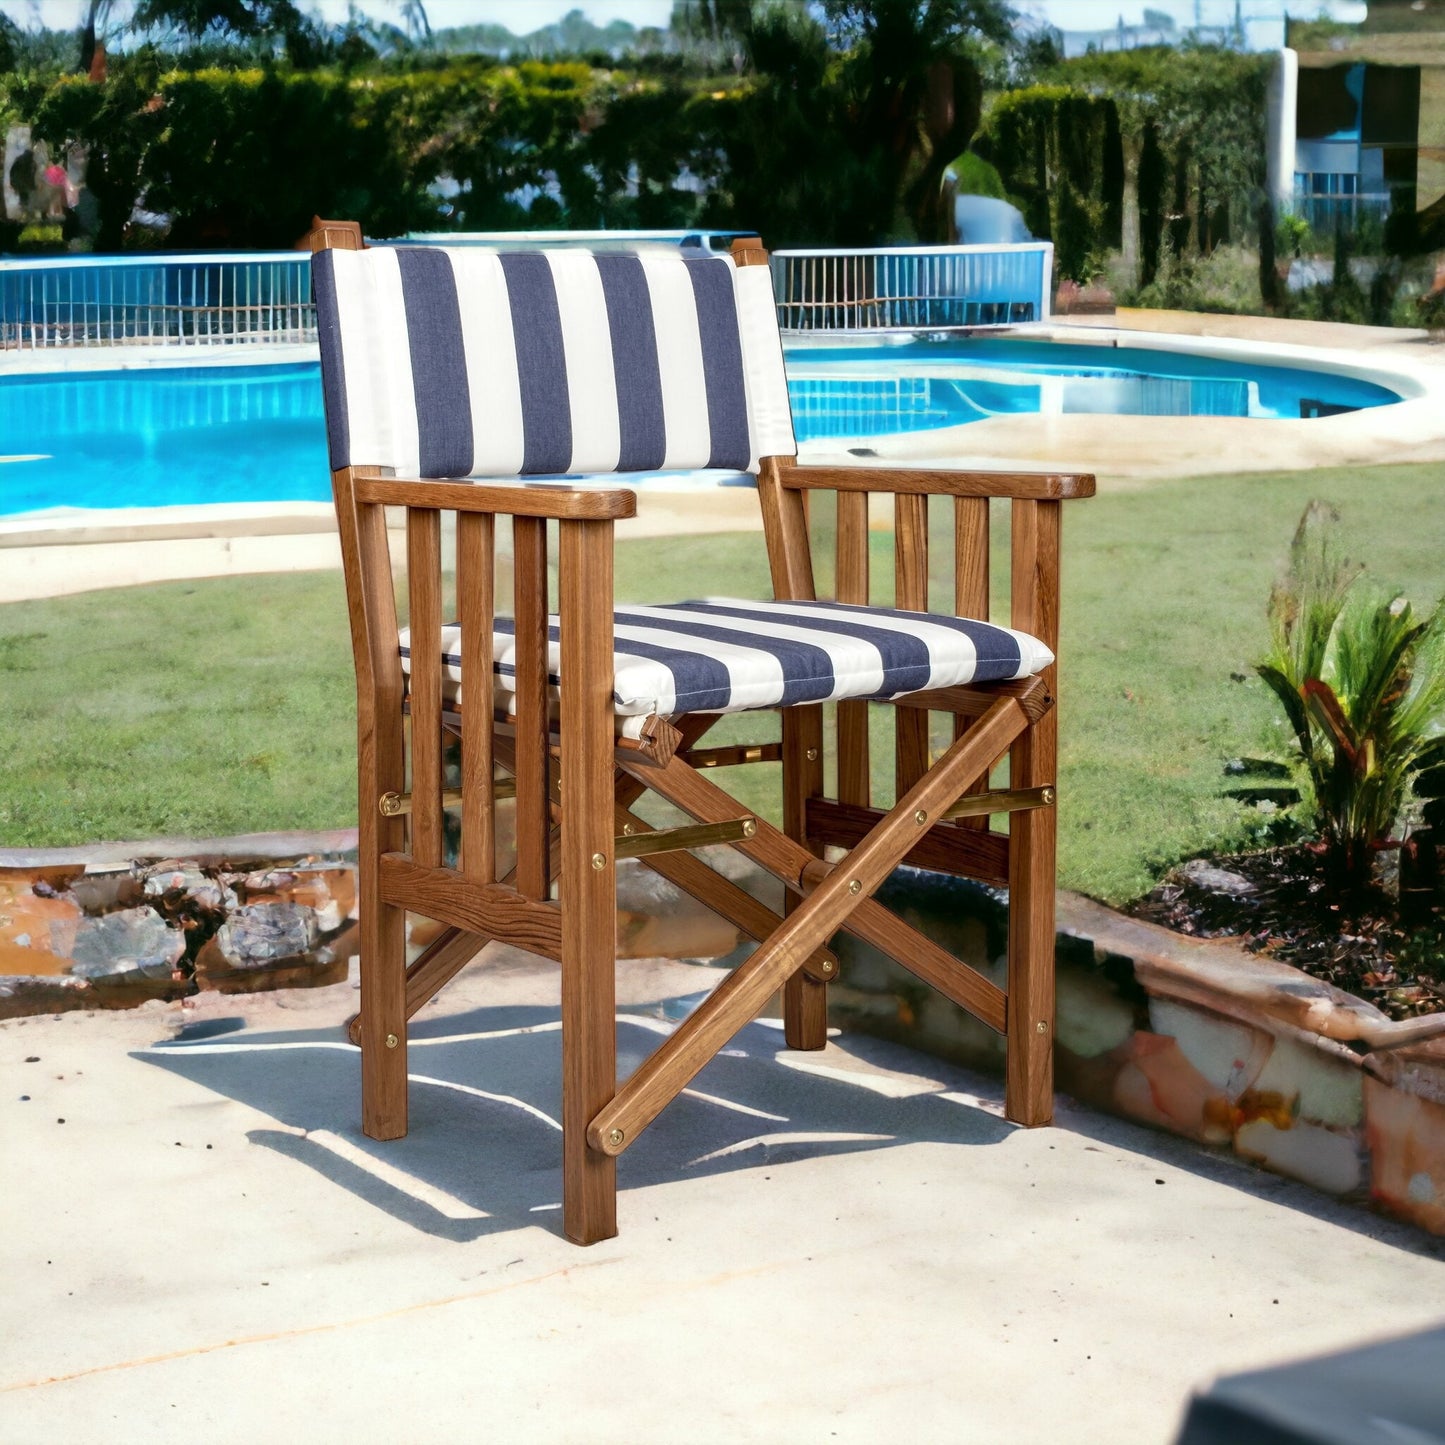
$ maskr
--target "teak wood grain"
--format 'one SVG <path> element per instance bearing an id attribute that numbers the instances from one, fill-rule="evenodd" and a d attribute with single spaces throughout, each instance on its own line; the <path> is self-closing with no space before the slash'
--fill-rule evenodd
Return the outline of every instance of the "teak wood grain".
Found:
<path id="1" fill-rule="evenodd" d="M 1053 1115 L 1053 1090 L 1056 809 L 1042 808 L 1015 815 L 1010 822 L 1010 892 L 1006 1109 L 1010 1119 L 1029 1125 L 1046 1124 Z M 1058 502 L 1014 503 L 1011 544 L 1011 614 L 1013 626 L 1032 633 L 1057 653 L 1061 511 Z M 1024 788 L 1054 783 L 1056 776 L 1057 712 L 1051 709 L 1013 746 L 1010 765 L 1011 787 Z M 1058 670 L 1055 663 L 1042 674 L 1052 691 Z"/>
<path id="2" fill-rule="evenodd" d="M 929 984 L 999 1034 L 1006 1031 L 1006 993 L 889 910 L 879 907 L 856 909 L 843 920 L 842 928 L 877 948 L 923 982 Z M 803 891 L 810 894 L 837 868 L 847 866 L 818 860 L 804 869 Z"/>
<path id="3" fill-rule="evenodd" d="M 782 713 L 783 815 L 785 833 L 814 855 L 822 849 L 807 836 L 807 806 L 823 794 L 823 746 L 822 707 L 815 705 L 787 709 Z M 799 1050 L 820 1050 L 827 1044 L 827 985 L 800 967 L 786 976 L 783 982 L 784 1034 L 788 1047 Z M 784 914 L 788 916 L 799 903 L 796 894 L 785 894 Z"/>
<path id="4" fill-rule="evenodd" d="M 614 849 L 613 726 L 613 563 L 611 522 L 562 522 L 560 544 L 561 731 L 563 739 L 561 771 L 562 1034 L 563 1209 L 565 1234 L 580 1245 L 616 1235 L 616 1167 L 612 1156 L 589 1145 L 588 1122 L 612 1099 L 616 1084 L 615 990 L 616 885 Z"/>
<path id="5" fill-rule="evenodd" d="M 924 612 L 928 610 L 928 496 L 919 494 L 898 494 L 894 499 L 895 606 L 902 610 Z M 901 797 L 929 770 L 929 716 L 926 710 L 895 710 L 895 796 Z"/>
<path id="6" fill-rule="evenodd" d="M 441 690 L 442 686 L 440 514 L 431 510 L 409 508 L 406 513 L 409 613 L 411 648 L 410 702 L 412 733 L 412 837 L 411 850 L 414 860 L 425 867 L 438 867 L 442 860 L 443 831 L 441 798 L 442 780 Z"/>
<path id="7" fill-rule="evenodd" d="M 904 860 L 910 866 L 970 878 L 1002 888 L 1008 881 L 1008 846 L 1006 836 L 976 829 L 966 829 L 955 823 L 939 823 L 919 838 Z M 886 815 L 881 811 L 819 798 L 808 805 L 808 826 L 811 836 L 822 845 L 850 848 L 856 846 Z"/>
<path id="8" fill-rule="evenodd" d="M 406 1018 L 410 1020 L 491 941 L 488 937 L 449 926 L 406 968 L 405 1007 Z M 348 1035 L 352 1043 L 360 1045 L 362 1036 L 361 1017 L 360 1012 L 348 1022 Z"/>
<path id="9" fill-rule="evenodd" d="M 1095 495 L 1094 476 L 1080 473 L 959 471 L 876 466 L 842 467 L 808 466 L 784 463 L 779 469 L 779 481 L 786 489 L 910 493 L 981 497 L 999 497 L 1061 500 Z"/>
<path id="10" fill-rule="evenodd" d="M 472 884 L 454 869 L 421 867 L 404 854 L 384 854 L 379 861 L 379 890 L 381 898 L 399 908 L 406 908 L 467 932 L 503 939 L 513 946 L 560 962 L 562 947 L 561 911 L 556 903 L 534 901 L 499 883 L 483 886 Z M 362 1013 L 365 1018 L 370 1006 L 363 1000 Z M 404 981 L 404 969 L 397 972 Z"/>
<path id="11" fill-rule="evenodd" d="M 469 879 L 481 885 L 494 881 L 496 866 L 492 701 L 493 675 L 493 608 L 495 523 L 491 515 L 463 514 L 457 517 L 457 587 L 463 679 L 469 679 L 474 705 L 464 707 L 461 722 L 461 773 L 463 800 L 461 827 L 461 869 Z"/>
<path id="12" fill-rule="evenodd" d="M 868 495 L 859 491 L 837 494 L 836 589 L 838 602 L 854 605 L 867 605 L 870 599 L 868 511 Z M 842 801 L 866 806 L 870 801 L 870 755 L 868 731 L 868 704 L 858 699 L 837 704 L 837 792 Z"/>
<path id="13" fill-rule="evenodd" d="M 515 814 L 517 887 L 524 897 L 546 899 L 550 890 L 548 797 L 549 729 L 547 690 L 548 622 L 547 549 L 545 523 L 539 519 L 517 517 L 513 523 L 515 578 L 515 720 L 517 801 Z"/>
<path id="14" fill-rule="evenodd" d="M 594 1147 L 620 1154 L 730 1038 L 749 1021 L 778 985 L 797 971 L 803 958 L 835 931 L 859 907 L 877 908 L 870 896 L 913 845 L 922 827 L 955 799 L 967 778 L 978 771 L 984 758 L 999 754 L 1028 722 L 1014 701 L 1001 698 L 966 738 L 952 745 L 929 774 L 904 796 L 878 827 L 798 906 L 771 938 L 722 982 L 636 1070 L 589 1125 L 588 1136 Z M 674 800 L 698 818 L 700 813 L 682 797 L 697 799 L 703 812 L 716 811 L 721 790 L 676 762 L 653 776 L 658 792 L 673 783 Z M 760 820 L 756 836 L 736 846 L 753 854 L 758 844 L 794 865 L 793 878 L 800 886 L 805 868 L 816 860 L 803 847 Z"/>
<path id="15" fill-rule="evenodd" d="M 622 488 L 577 490 L 553 485 L 524 483 L 490 484 L 377 477 L 358 480 L 357 494 L 360 501 L 406 507 L 498 514 L 533 519 L 553 519 L 596 520 L 628 518 L 636 515 L 636 494 Z"/>

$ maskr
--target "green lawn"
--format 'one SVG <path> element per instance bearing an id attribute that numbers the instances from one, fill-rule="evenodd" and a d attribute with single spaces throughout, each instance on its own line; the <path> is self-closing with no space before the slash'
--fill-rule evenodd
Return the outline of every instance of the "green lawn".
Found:
<path id="1" fill-rule="evenodd" d="M 1265 597 L 1305 503 L 1320 496 L 1340 508 L 1351 550 L 1377 578 L 1428 604 L 1445 584 L 1439 466 L 1404 466 L 1164 481 L 1066 506 L 1062 656 L 1061 882 L 1116 903 L 1142 892 L 1160 867 L 1205 847 L 1245 839 L 1249 819 L 1238 804 L 1223 797 L 1225 760 L 1243 753 L 1283 755 L 1283 732 L 1250 665 L 1265 645 Z M 338 574 L 298 574 L 165 584 L 0 607 L 0 846 L 50 846 L 97 840 L 341 826 L 354 820 L 352 681 L 341 584 Z M 621 542 L 617 593 L 630 600 L 665 600 L 722 591 L 765 596 L 766 570 L 758 534 Z M 744 791 L 762 808 L 772 768 L 755 768 Z M 891 538 L 874 534 L 878 576 L 891 568 Z M 934 556 L 941 577 L 951 565 L 943 527 Z M 882 745 L 875 750 L 881 797 L 888 788 Z M 718 736 L 743 736 L 748 726 L 739 719 Z"/>

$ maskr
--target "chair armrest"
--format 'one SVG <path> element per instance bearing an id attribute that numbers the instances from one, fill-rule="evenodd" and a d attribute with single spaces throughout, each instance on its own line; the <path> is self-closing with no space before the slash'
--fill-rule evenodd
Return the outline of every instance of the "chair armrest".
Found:
<path id="1" fill-rule="evenodd" d="M 622 488 L 576 489 L 548 484 L 477 484 L 461 482 L 359 477 L 355 482 L 355 498 L 360 502 L 408 507 L 510 515 L 520 517 L 573 520 L 602 520 L 631 518 L 636 514 L 636 493 Z"/>
<path id="2" fill-rule="evenodd" d="M 778 479 L 784 488 L 1009 498 L 1032 500 L 1059 500 L 1087 497 L 1095 494 L 1095 480 L 1092 474 L 1065 472 L 1000 472 L 879 466 L 851 467 L 784 466 L 779 466 Z"/>

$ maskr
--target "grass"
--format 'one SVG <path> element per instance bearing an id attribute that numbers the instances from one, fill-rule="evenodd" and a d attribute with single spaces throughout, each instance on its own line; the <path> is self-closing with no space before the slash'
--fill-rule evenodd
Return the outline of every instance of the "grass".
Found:
<path id="1" fill-rule="evenodd" d="M 1315 496 L 1338 506 L 1350 548 L 1377 579 L 1428 605 L 1441 589 L 1440 556 L 1445 524 L 1434 520 L 1440 468 L 1419 465 L 1187 479 L 1156 483 L 1065 506 L 1060 873 L 1062 884 L 1117 903 L 1145 891 L 1161 867 L 1205 848 L 1248 843 L 1260 819 L 1224 794 L 1224 761 L 1243 754 L 1285 756 L 1285 732 L 1251 665 L 1267 644 L 1264 601 L 1302 509 Z M 96 840 L 342 826 L 354 820 L 352 679 L 340 577 L 319 573 L 174 583 L 0 606 L 0 846 L 53 846 Z M 766 596 L 767 578 L 760 536 L 749 533 L 620 543 L 617 595 L 628 600 L 666 600 L 721 591 Z M 764 811 L 772 768 L 747 769 L 738 791 Z M 875 575 L 885 587 L 892 560 L 889 535 L 874 533 Z M 948 540 L 940 530 L 933 553 L 940 586 L 950 565 Z M 891 793 L 881 737 L 874 756 L 879 797 Z M 757 721 L 738 719 L 718 739 L 756 735 Z"/>

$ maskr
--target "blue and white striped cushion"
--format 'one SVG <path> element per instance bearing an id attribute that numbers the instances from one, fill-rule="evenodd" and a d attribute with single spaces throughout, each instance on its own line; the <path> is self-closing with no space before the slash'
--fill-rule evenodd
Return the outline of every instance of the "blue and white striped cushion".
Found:
<path id="1" fill-rule="evenodd" d="M 928 688 L 1020 678 L 1040 672 L 1054 661 L 1052 652 L 1029 634 L 984 622 L 941 615 L 822 602 L 761 602 L 722 598 L 663 606 L 619 606 L 614 613 L 614 707 L 619 717 L 674 716 L 694 711 L 725 712 L 852 698 L 888 698 Z M 511 693 L 515 659 L 511 622 L 499 618 L 494 636 L 495 688 L 503 700 Z M 459 628 L 443 630 L 442 646 L 448 690 L 459 699 L 461 682 Z M 561 681 L 557 618 L 550 618 L 549 674 L 554 697 Z M 400 637 L 404 669 L 410 670 L 410 637 L 405 630 Z"/>
<path id="2" fill-rule="evenodd" d="M 753 469 L 760 456 L 796 453 L 768 267 L 735 267 L 730 257 L 677 248 L 631 253 L 560 250 L 497 253 L 468 248 L 379 247 L 361 251 L 327 250 L 312 257 L 331 466 L 376 465 L 403 477 L 502 477 L 706 468 Z"/>

